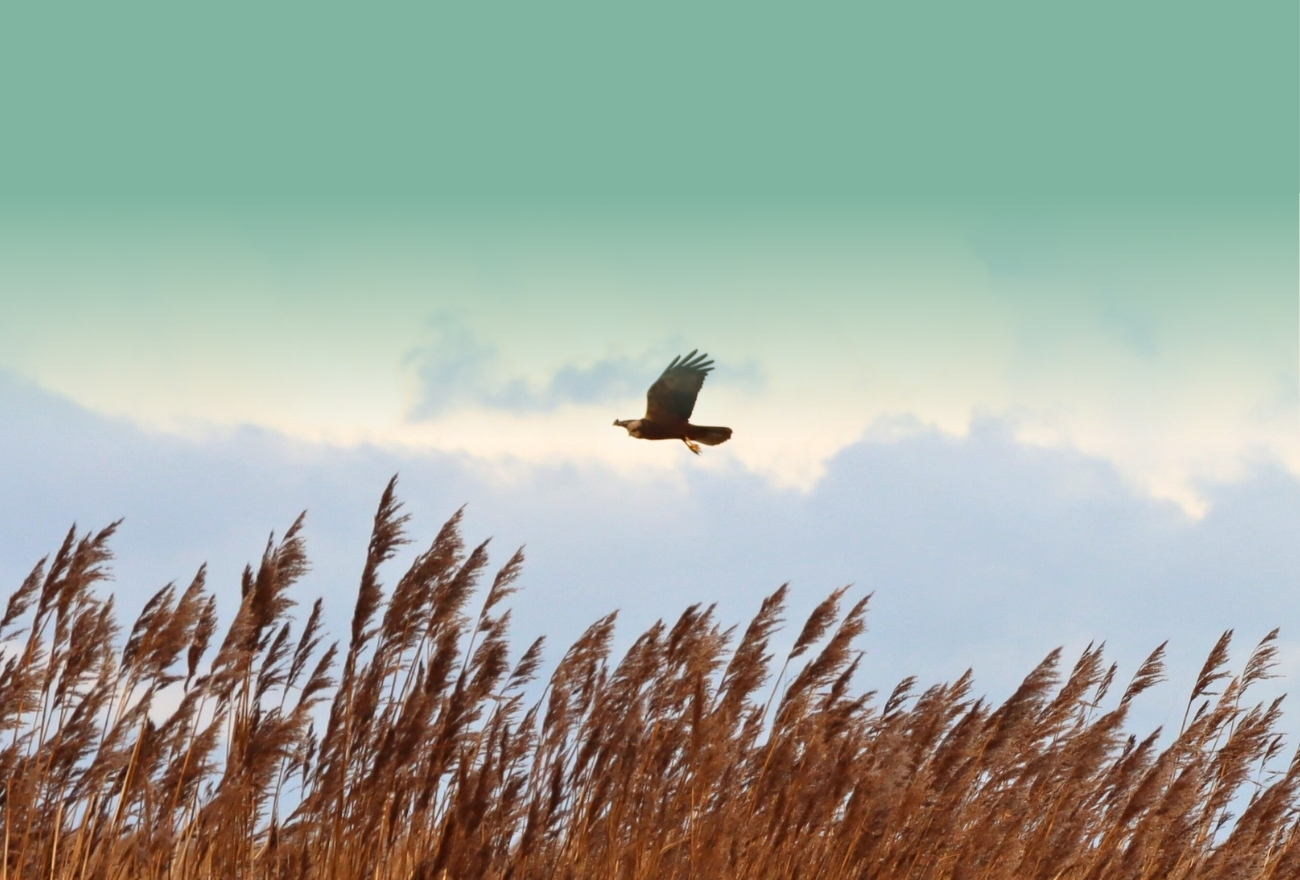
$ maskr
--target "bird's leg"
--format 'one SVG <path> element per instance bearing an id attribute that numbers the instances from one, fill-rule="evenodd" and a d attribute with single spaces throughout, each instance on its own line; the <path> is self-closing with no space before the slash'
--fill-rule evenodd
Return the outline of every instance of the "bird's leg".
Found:
<path id="1" fill-rule="evenodd" d="M 689 439 L 683 438 L 683 442 L 684 442 L 693 454 L 700 455 L 700 449 L 698 444 L 693 442 Z"/>

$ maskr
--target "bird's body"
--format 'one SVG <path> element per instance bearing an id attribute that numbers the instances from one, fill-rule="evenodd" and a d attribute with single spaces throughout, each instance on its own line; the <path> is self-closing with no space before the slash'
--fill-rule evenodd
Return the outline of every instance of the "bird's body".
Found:
<path id="1" fill-rule="evenodd" d="M 693 350 L 688 356 L 675 358 L 647 392 L 647 411 L 642 419 L 615 420 L 614 425 L 624 427 L 633 438 L 652 440 L 681 439 L 693 453 L 699 454 L 699 444 L 717 445 L 731 438 L 732 428 L 692 425 L 689 421 L 697 396 L 712 365 L 705 355 L 699 355 Z"/>

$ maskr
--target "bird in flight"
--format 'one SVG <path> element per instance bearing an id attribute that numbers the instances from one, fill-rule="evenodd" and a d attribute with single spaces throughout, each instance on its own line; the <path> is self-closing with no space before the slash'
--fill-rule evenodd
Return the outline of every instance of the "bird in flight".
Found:
<path id="1" fill-rule="evenodd" d="M 700 390 L 713 363 L 706 354 L 697 355 L 697 349 L 684 357 L 676 357 L 648 390 L 646 414 L 642 419 L 614 420 L 613 425 L 625 428 L 631 437 L 648 440 L 681 439 L 692 452 L 699 455 L 699 443 L 712 446 L 723 443 L 731 437 L 732 428 L 691 425 L 689 419 Z"/>

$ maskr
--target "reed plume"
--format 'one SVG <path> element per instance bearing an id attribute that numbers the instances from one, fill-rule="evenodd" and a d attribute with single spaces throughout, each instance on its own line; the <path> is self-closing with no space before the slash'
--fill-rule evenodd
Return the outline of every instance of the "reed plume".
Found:
<path id="1" fill-rule="evenodd" d="M 388 589 L 384 569 L 409 536 L 393 480 L 379 503 L 345 646 L 327 643 L 320 599 L 297 625 L 293 593 L 309 569 L 301 517 L 241 575 L 239 608 L 222 631 L 203 567 L 182 590 L 170 583 L 152 596 L 122 639 L 113 599 L 102 595 L 115 525 L 81 537 L 74 528 L 10 595 L 0 626 L 0 879 L 307 878 L 388 880 L 424 878 L 934 878 L 1286 878 L 1300 876 L 1300 760 L 1284 761 L 1280 701 L 1252 703 L 1249 694 L 1277 665 L 1276 631 L 1263 638 L 1238 674 L 1230 671 L 1230 631 L 1216 644 L 1196 682 L 1178 733 L 1130 733 L 1126 726 L 1132 703 L 1164 676 L 1164 645 L 1153 651 L 1119 695 L 1102 646 L 1090 645 L 1064 673 L 1059 650 L 1051 652 L 1000 706 L 973 696 L 973 675 L 920 690 L 909 678 L 882 700 L 856 689 L 869 596 L 840 613 L 849 588 L 839 588 L 816 607 L 775 671 L 771 644 L 783 621 L 789 588 L 773 591 L 744 630 L 722 625 L 711 606 L 693 605 L 671 624 L 656 622 L 619 659 L 611 655 L 616 615 L 600 618 L 563 654 L 546 682 L 532 685 L 543 661 L 541 638 L 512 660 L 507 601 L 518 587 L 525 559 L 519 550 L 489 579 L 488 543 L 466 549 L 458 510 Z"/>

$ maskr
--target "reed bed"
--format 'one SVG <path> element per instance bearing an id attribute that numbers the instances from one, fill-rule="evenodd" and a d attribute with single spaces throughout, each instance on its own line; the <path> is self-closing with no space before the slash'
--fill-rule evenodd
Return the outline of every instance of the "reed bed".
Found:
<path id="1" fill-rule="evenodd" d="M 389 483 L 378 508 L 346 645 L 325 645 L 319 600 L 296 627 L 290 590 L 308 569 L 300 519 L 243 574 L 241 606 L 222 633 L 202 569 L 184 590 L 170 584 L 151 598 L 122 640 L 111 599 L 98 595 L 115 526 L 79 537 L 74 529 L 9 598 L 0 628 L 0 795 L 3 822 L 0 878 L 359 878 L 1042 878 L 1300 878 L 1300 763 L 1282 761 L 1278 703 L 1252 704 L 1246 692 L 1274 666 L 1275 633 L 1256 647 L 1240 673 L 1229 672 L 1229 632 L 1216 645 L 1198 678 L 1178 735 L 1137 737 L 1124 730 L 1130 703 L 1162 677 L 1162 645 L 1121 690 L 1099 647 L 1089 647 L 1065 673 L 1054 650 L 1001 706 L 973 697 L 971 675 L 915 693 L 909 679 L 882 700 L 854 690 L 868 598 L 846 607 L 846 590 L 831 593 L 801 628 L 787 656 L 772 658 L 771 640 L 782 623 L 786 586 L 767 597 L 744 631 L 722 628 L 711 607 L 691 606 L 673 624 L 656 623 L 618 659 L 611 656 L 614 615 L 598 619 L 559 660 L 547 682 L 532 683 L 543 658 L 540 638 L 511 662 L 505 601 L 515 590 L 523 559 L 518 552 L 489 579 L 486 543 L 467 550 L 458 512 L 389 589 L 380 571 L 405 541 L 407 521 Z"/>

